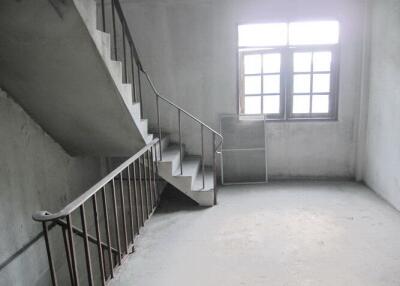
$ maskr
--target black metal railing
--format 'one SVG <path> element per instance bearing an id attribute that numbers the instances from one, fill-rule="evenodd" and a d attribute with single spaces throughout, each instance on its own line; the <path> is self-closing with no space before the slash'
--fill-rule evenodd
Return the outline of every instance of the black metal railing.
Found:
<path id="1" fill-rule="evenodd" d="M 59 226 L 62 232 L 66 262 L 68 266 L 70 285 L 79 286 L 85 276 L 89 285 L 105 285 L 108 280 L 114 277 L 115 269 L 120 266 L 124 257 L 134 250 L 133 243 L 141 228 L 153 212 L 159 202 L 160 194 L 157 187 L 158 177 L 156 145 L 160 140 L 154 139 L 153 141 L 118 167 L 108 175 L 60 211 L 53 214 L 47 211 L 42 211 L 34 214 L 33 219 L 42 223 L 45 242 L 53 286 L 59 285 L 57 270 L 49 233 L 49 229 Z M 86 271 L 80 277 L 78 265 L 86 264 Z M 76 252 L 77 244 L 83 242 L 84 253 Z M 97 248 L 97 256 L 93 255 L 90 250 L 93 245 Z M 88 219 L 87 213 L 92 214 L 92 220 Z M 99 263 L 96 267 L 93 262 L 93 258 Z M 73 217 L 79 221 L 73 224 Z M 96 234 L 90 234 L 90 230 Z"/>
<path id="2" fill-rule="evenodd" d="M 100 8 L 102 21 L 100 27 L 105 32 L 110 31 L 112 38 L 112 49 L 114 52 L 114 59 L 122 61 L 123 69 L 124 81 L 132 84 L 133 101 L 140 103 L 141 111 L 141 116 L 143 119 L 142 76 L 146 80 L 155 96 L 157 117 L 157 134 L 161 140 L 162 132 L 160 110 L 160 99 L 171 107 L 176 110 L 178 119 L 177 128 L 180 150 L 180 163 L 179 165 L 180 173 L 183 174 L 183 166 L 182 162 L 183 158 L 182 127 L 182 115 L 184 114 L 188 118 L 200 125 L 199 139 L 201 143 L 201 147 L 199 151 L 201 155 L 201 172 L 203 189 L 205 186 L 205 160 L 204 133 L 206 129 L 212 136 L 212 166 L 214 174 L 214 184 L 215 204 L 217 199 L 216 168 L 217 154 L 219 154 L 223 139 L 222 135 L 200 120 L 159 93 L 149 75 L 144 69 L 140 59 L 135 45 L 127 22 L 120 4 L 119 0 L 111 0 L 110 4 L 111 8 L 107 10 L 105 7 L 104 0 L 101 0 Z M 130 57 L 127 57 L 126 48 L 126 42 L 129 45 Z M 160 140 L 159 159 L 162 160 L 161 146 L 162 142 Z M 129 73 L 127 67 L 129 64 L 131 67 Z M 107 27 L 108 22 L 111 27 Z M 117 26 L 121 26 L 119 31 Z"/>

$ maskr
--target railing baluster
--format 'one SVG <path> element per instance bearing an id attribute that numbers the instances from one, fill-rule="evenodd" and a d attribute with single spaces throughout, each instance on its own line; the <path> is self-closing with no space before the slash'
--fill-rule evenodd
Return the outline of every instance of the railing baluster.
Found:
<path id="1" fill-rule="evenodd" d="M 117 53 L 117 49 L 116 32 L 115 15 L 115 0 L 111 0 L 112 12 L 112 23 L 113 31 L 114 49 L 114 55 L 115 59 L 113 60 L 117 61 L 118 60 Z"/>
<path id="2" fill-rule="evenodd" d="M 114 217 L 114 221 L 116 232 L 117 248 L 118 254 L 117 259 L 118 257 L 118 264 L 121 265 L 121 251 L 120 236 L 119 229 L 118 214 L 116 197 L 115 190 L 115 182 L 113 177 L 112 182 L 112 195 L 113 205 Z"/>
<path id="3" fill-rule="evenodd" d="M 134 192 L 136 208 L 137 227 L 137 231 L 138 235 L 140 231 L 140 226 L 143 226 L 143 214 L 141 206 L 140 209 L 141 214 L 139 216 L 139 205 L 141 201 L 140 189 L 139 191 L 138 188 L 137 183 L 136 168 L 136 164 L 137 160 L 132 163 L 133 168 L 134 184 Z"/>
<path id="4" fill-rule="evenodd" d="M 120 189 L 121 203 L 122 221 L 124 237 L 125 247 L 125 251 L 127 255 L 129 253 L 128 248 L 129 244 L 128 246 L 127 230 L 126 225 L 125 206 L 124 190 L 123 181 L 123 171 L 121 171 L 120 175 L 119 173 L 120 181 Z"/>
<path id="5" fill-rule="evenodd" d="M 143 105 L 142 96 L 141 79 L 141 74 L 139 66 L 137 66 L 138 82 L 139 101 L 140 101 L 141 118 L 143 118 Z"/>
<path id="6" fill-rule="evenodd" d="M 54 264 L 53 259 L 51 254 L 51 250 L 48 233 L 48 227 L 46 222 L 44 222 L 42 223 L 45 242 L 47 253 L 48 260 L 50 269 L 50 273 L 53 286 L 57 286 L 58 285 L 56 276 Z"/>
<path id="7" fill-rule="evenodd" d="M 154 158 L 155 158 L 155 166 L 156 174 L 157 178 L 155 178 L 155 187 L 157 199 L 157 204 L 159 203 L 160 193 L 159 195 L 158 188 L 158 164 L 157 155 L 155 154 Z M 155 147 L 155 152 L 156 154 L 157 152 L 156 148 Z"/>
<path id="8" fill-rule="evenodd" d="M 104 0 L 101 0 L 101 4 L 102 20 L 102 31 L 105 32 L 106 32 L 105 14 L 105 11 Z"/>
<path id="9" fill-rule="evenodd" d="M 180 163 L 180 174 L 183 175 L 183 166 L 182 162 L 183 158 L 182 149 L 182 141 L 181 124 L 181 111 L 182 110 L 178 109 L 178 119 L 179 137 L 179 145 Z"/>
<path id="10" fill-rule="evenodd" d="M 124 23 L 123 24 L 121 20 L 122 30 L 123 36 L 122 34 L 123 40 L 123 54 L 124 62 L 123 60 L 124 68 L 124 83 L 127 83 L 127 68 L 126 53 L 126 49 L 125 30 L 126 29 Z"/>
<path id="11" fill-rule="evenodd" d="M 129 215 L 130 221 L 132 244 L 133 245 L 135 235 L 134 220 L 134 216 L 132 204 L 132 194 L 131 177 L 130 166 L 129 164 L 127 168 L 128 182 L 128 195 L 129 211 L 130 217 Z"/>
<path id="12" fill-rule="evenodd" d="M 145 208 L 145 202 L 142 180 L 142 171 L 141 162 L 141 157 L 138 158 L 138 163 L 139 181 L 140 185 L 141 203 L 142 214 L 143 216 L 142 224 L 143 226 L 146 219 L 147 221 L 147 208 Z"/>
<path id="13" fill-rule="evenodd" d="M 70 245 L 71 258 L 73 271 L 73 274 L 75 282 L 74 281 L 75 286 L 79 286 L 79 280 L 77 267 L 75 255 L 75 248 L 73 236 L 72 221 L 72 215 L 70 214 L 66 216 L 66 217 L 68 229 L 68 237 Z"/>
<path id="14" fill-rule="evenodd" d="M 102 195 L 103 207 L 105 219 L 106 236 L 108 248 L 108 259 L 109 261 L 110 275 L 112 279 L 114 277 L 113 270 L 112 254 L 111 245 L 111 239 L 109 225 L 109 219 L 108 212 L 106 195 L 105 190 L 105 185 L 102 189 Z"/>
<path id="15" fill-rule="evenodd" d="M 144 178 L 143 176 L 145 189 L 146 205 L 146 214 L 147 214 L 146 218 L 148 219 L 150 212 L 151 212 L 149 204 L 149 195 L 147 177 L 148 177 L 146 165 L 145 159 L 146 155 L 146 153 L 145 152 L 142 156 L 143 168 Z"/>
<path id="16" fill-rule="evenodd" d="M 133 55 L 133 48 L 130 44 L 131 65 L 131 71 L 132 89 L 132 101 L 134 102 L 138 101 L 136 99 L 136 92 L 135 81 L 135 77 Z"/>
<path id="17" fill-rule="evenodd" d="M 99 216 L 97 203 L 96 196 L 97 198 L 96 193 L 95 193 L 92 198 L 93 207 L 94 213 L 95 226 L 96 236 L 98 242 L 97 244 L 98 252 L 99 264 L 101 280 L 102 285 L 105 286 L 105 280 L 106 280 L 105 276 L 104 259 L 103 252 L 101 244 L 101 236 L 99 224 Z"/>
<path id="18" fill-rule="evenodd" d="M 150 158 L 150 154 L 148 150 L 146 153 L 147 166 L 148 170 L 148 179 L 149 189 L 150 201 L 151 211 L 153 210 L 154 204 L 153 190 L 152 183 L 151 169 Z"/>
<path id="19" fill-rule="evenodd" d="M 74 285 L 75 277 L 74 279 L 73 273 L 71 257 L 70 248 L 69 241 L 68 243 L 67 231 L 66 227 L 61 227 L 62 231 L 64 244 L 67 260 L 68 268 L 70 276 L 71 284 L 72 285 Z"/>
<path id="20" fill-rule="evenodd" d="M 91 262 L 89 246 L 87 230 L 86 218 L 85 213 L 85 208 L 83 203 L 80 207 L 81 220 L 82 224 L 84 243 L 84 248 L 86 261 L 87 273 L 88 282 L 90 286 L 94 285 L 93 284 L 93 279 Z"/>
<path id="21" fill-rule="evenodd" d="M 205 126 L 201 125 L 201 156 L 202 178 L 202 184 L 203 190 L 205 187 L 205 168 L 204 151 L 204 127 Z"/>
<path id="22" fill-rule="evenodd" d="M 217 153 L 216 146 L 215 138 L 216 136 L 214 132 L 212 136 L 213 148 L 213 179 L 214 187 L 213 185 L 214 191 L 214 205 L 218 204 L 217 203 L 217 188 L 216 171 L 216 151 Z"/>
<path id="23" fill-rule="evenodd" d="M 157 117 L 157 122 L 159 137 L 159 143 L 158 141 L 159 147 L 159 157 L 161 162 L 162 160 L 162 138 L 162 134 L 160 122 L 160 118 L 159 101 L 159 97 L 160 96 L 156 95 L 156 99 Z"/>
<path id="24" fill-rule="evenodd" d="M 153 146 L 152 146 L 149 151 L 150 152 L 149 156 L 150 156 L 151 169 L 152 175 L 152 181 L 151 181 L 153 193 L 153 206 L 154 208 L 157 204 L 156 186 L 155 185 L 155 171 L 154 160 L 155 153 L 153 151 Z"/>

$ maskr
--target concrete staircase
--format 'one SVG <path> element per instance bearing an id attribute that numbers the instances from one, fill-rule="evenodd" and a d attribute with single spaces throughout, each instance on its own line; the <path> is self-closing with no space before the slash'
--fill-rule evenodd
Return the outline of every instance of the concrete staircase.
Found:
<path id="1" fill-rule="evenodd" d="M 203 182 L 201 161 L 201 157 L 188 154 L 185 151 L 185 145 L 182 145 L 182 152 L 183 156 L 182 161 L 182 175 L 180 169 L 180 162 L 181 154 L 179 144 L 170 141 L 170 136 L 165 136 L 162 140 L 162 161 L 159 160 L 159 154 L 157 151 L 158 167 L 159 175 L 169 183 L 176 187 L 179 190 L 202 206 L 212 206 L 214 203 L 214 187 L 213 172 L 210 167 L 205 167 L 204 178 L 204 189 L 203 186 Z"/>
<path id="2" fill-rule="evenodd" d="M 180 171 L 180 152 L 178 144 L 170 142 L 170 136 L 166 135 L 162 140 L 162 161 L 159 157 L 159 153 L 157 153 L 159 175 L 166 181 L 174 186 L 179 190 L 202 206 L 210 206 L 214 205 L 214 183 L 213 172 L 210 167 L 205 167 L 204 178 L 204 189 L 203 186 L 203 178 L 201 170 L 201 160 L 200 156 L 187 155 L 183 149 L 182 170 L 182 175 Z M 94 35 L 93 38 L 106 65 L 127 106 L 131 111 L 132 116 L 142 135 L 148 143 L 153 137 L 148 131 L 148 120 L 140 118 L 140 104 L 136 103 L 132 103 L 133 94 L 131 84 L 123 84 L 123 63 L 119 61 L 111 61 L 111 49 L 110 34 L 94 28 L 96 25 L 95 21 L 86 21 L 90 26 L 89 30 Z M 100 17 L 100 13 L 94 16 L 96 10 L 95 5 L 95 1 L 89 0 L 74 0 L 77 4 L 78 9 L 84 18 L 93 19 Z M 81 4 L 86 1 L 88 3 L 80 8 L 78 4 Z"/>
<path id="3" fill-rule="evenodd" d="M 134 102 L 133 87 L 127 80 L 127 73 L 124 69 L 124 62 L 119 61 L 121 56 L 115 58 L 110 34 L 99 30 L 100 17 L 96 0 L 74 0 L 52 1 L 45 0 L 27 1 L 3 0 L 0 5 L 0 23 L 3 32 L 0 36 L 3 40 L 0 46 L 0 82 L 35 119 L 47 131 L 72 155 L 91 155 L 117 157 L 130 156 L 152 140 L 154 136 L 148 132 L 149 121 L 141 116 L 141 106 L 139 102 Z M 170 142 L 168 135 L 162 141 L 162 160 L 158 162 L 159 175 L 189 197 L 201 205 L 206 206 L 213 205 L 214 199 L 213 173 L 209 167 L 205 168 L 204 189 L 203 183 L 200 157 L 184 153 L 182 162 L 183 170 L 180 174 L 180 153 L 178 145 Z M 30 38 L 18 37 L 29 32 Z"/>
<path id="4" fill-rule="evenodd" d="M 182 175 L 180 171 L 180 154 L 179 145 L 170 141 L 170 136 L 166 135 L 162 140 L 162 160 L 160 160 L 158 152 L 157 154 L 159 175 L 166 181 L 174 186 L 179 190 L 202 206 L 212 206 L 214 203 L 214 183 L 213 172 L 210 167 L 205 167 L 204 178 L 204 189 L 203 186 L 203 178 L 201 170 L 201 160 L 200 156 L 194 156 L 186 153 L 183 144 Z M 130 110 L 135 123 L 143 136 L 148 143 L 154 137 L 148 133 L 148 120 L 140 118 L 140 104 L 133 103 L 132 85 L 123 83 L 123 63 L 119 61 L 113 61 L 111 58 L 112 49 L 110 40 L 111 36 L 109 33 L 98 31 L 95 21 L 89 19 L 97 19 L 101 16 L 98 12 L 96 17 L 96 2 L 91 0 L 74 0 L 83 18 L 87 19 L 86 22 L 98 49 L 112 77 L 126 104 Z M 85 1 L 86 5 L 82 5 Z"/>

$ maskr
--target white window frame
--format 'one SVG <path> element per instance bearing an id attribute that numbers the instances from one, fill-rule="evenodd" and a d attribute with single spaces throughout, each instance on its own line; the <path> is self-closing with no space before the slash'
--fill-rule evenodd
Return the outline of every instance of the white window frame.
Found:
<path id="1" fill-rule="evenodd" d="M 288 44 L 286 46 L 262 47 L 238 47 L 238 114 L 241 116 L 262 116 L 267 120 L 338 120 L 339 74 L 339 64 L 340 60 L 339 55 L 340 36 L 337 44 L 321 45 L 310 45 L 292 46 Z M 326 51 L 330 51 L 332 56 L 330 72 L 314 72 L 311 66 L 311 72 L 304 72 L 304 74 L 311 74 L 311 79 L 313 74 L 317 74 L 330 73 L 330 88 L 329 95 L 329 113 L 311 113 L 312 99 L 313 94 L 325 94 L 323 93 L 314 93 L 312 89 L 312 78 L 310 85 L 310 113 L 292 113 L 293 97 L 293 68 L 293 53 L 298 52 L 321 52 Z M 281 57 L 280 86 L 281 84 L 280 97 L 280 114 L 263 114 L 263 97 L 265 96 L 262 91 L 260 95 L 245 95 L 248 96 L 261 96 L 261 114 L 245 114 L 244 73 L 244 56 L 251 54 L 264 54 L 267 53 L 280 53 Z"/>

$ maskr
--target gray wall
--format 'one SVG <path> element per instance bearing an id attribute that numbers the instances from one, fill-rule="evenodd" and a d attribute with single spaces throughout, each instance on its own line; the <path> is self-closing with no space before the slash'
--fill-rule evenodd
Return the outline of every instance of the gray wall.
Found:
<path id="1" fill-rule="evenodd" d="M 400 92 L 400 1 L 396 0 L 372 1 L 371 60 L 370 67 L 369 104 L 367 128 L 366 152 L 365 168 L 364 177 L 367 184 L 378 193 L 390 202 L 398 209 L 400 209 Z"/>
<path id="2" fill-rule="evenodd" d="M 40 210 L 59 211 L 66 203 L 71 201 L 100 178 L 101 174 L 101 165 L 100 159 L 91 158 L 71 157 L 36 124 L 6 93 L 0 90 L 0 156 L 1 160 L 0 171 L 0 266 L 33 239 L 42 229 L 40 223 L 33 222 L 31 218 L 33 212 Z M 0 285 L 49 285 L 48 264 L 43 239 L 40 239 L 19 256 L 6 265 L 0 272 Z"/>
<path id="3" fill-rule="evenodd" d="M 356 138 L 360 89 L 363 16 L 364 0 L 319 1 L 315 0 L 300 1 L 286 0 L 255 0 L 249 1 L 229 0 L 193 0 L 189 1 L 169 0 L 137 1 L 123 1 L 123 8 L 127 17 L 145 67 L 153 77 L 161 92 L 215 128 L 219 128 L 219 115 L 236 113 L 237 107 L 237 88 L 236 27 L 237 23 L 334 18 L 341 22 L 341 59 L 339 107 L 339 122 L 268 123 L 267 127 L 268 151 L 267 149 L 269 175 L 276 177 L 353 177 L 355 173 L 356 148 L 357 142 Z M 187 124 L 183 129 L 184 140 L 191 152 L 198 152 L 200 148 L 198 138 L 193 131 L 196 126 Z M 163 125 L 168 129 L 177 132 L 172 127 L 177 120 L 176 115 L 168 112 L 166 105 L 161 108 Z M 151 117 L 154 113 L 154 97 L 149 93 L 145 93 L 145 117 Z"/>

